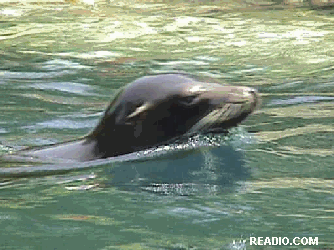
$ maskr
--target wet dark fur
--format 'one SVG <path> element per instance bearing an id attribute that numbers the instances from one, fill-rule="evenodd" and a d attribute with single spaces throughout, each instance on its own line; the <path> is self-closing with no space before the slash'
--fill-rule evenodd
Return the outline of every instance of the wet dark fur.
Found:
<path id="1" fill-rule="evenodd" d="M 39 157 L 63 158 L 84 161 L 115 156 L 129 153 L 167 143 L 171 140 L 195 133 L 222 132 L 231 127 L 235 126 L 252 113 L 259 102 L 259 98 L 255 90 L 245 87 L 226 86 L 215 83 L 200 82 L 181 74 L 164 74 L 140 78 L 127 86 L 118 93 L 106 110 L 103 117 L 95 129 L 82 140 L 50 146 L 45 148 L 25 151 L 24 153 Z"/>

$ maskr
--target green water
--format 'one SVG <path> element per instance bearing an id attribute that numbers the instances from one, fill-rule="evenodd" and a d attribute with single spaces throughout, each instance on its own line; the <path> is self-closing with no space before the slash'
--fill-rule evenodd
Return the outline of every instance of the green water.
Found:
<path id="1" fill-rule="evenodd" d="M 114 2 L 94 7 L 62 4 L 52 5 L 0 5 L 0 153 L 4 154 L 26 146 L 38 146 L 70 140 L 88 133 L 95 125 L 111 98 L 120 87 L 143 75 L 175 71 L 182 71 L 197 75 L 201 78 L 236 85 L 253 86 L 261 92 L 263 100 L 262 107 L 231 134 L 231 138 L 220 148 L 182 151 L 135 161 L 105 163 L 97 167 L 60 175 L 37 176 L 21 178 L 0 178 L 0 249 L 330 249 L 334 248 L 334 184 L 333 177 L 334 129 L 333 125 L 334 109 L 334 18 L 330 11 L 289 8 L 239 10 L 223 4 L 178 4 L 131 2 Z M 250 237 L 288 237 L 291 242 L 294 237 L 318 237 L 320 245 L 256 246 L 248 244 Z M 0 159 L 0 168 L 30 166 L 27 162 L 16 163 Z"/>

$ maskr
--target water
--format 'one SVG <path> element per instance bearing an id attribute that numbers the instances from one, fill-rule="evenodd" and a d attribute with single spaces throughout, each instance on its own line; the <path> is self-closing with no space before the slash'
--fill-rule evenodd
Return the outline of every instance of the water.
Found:
<path id="1" fill-rule="evenodd" d="M 333 17 L 328 10 L 316 11 L 305 8 L 297 9 L 281 8 L 261 10 L 248 9 L 240 11 L 233 3 L 171 5 L 166 3 L 114 2 L 93 7 L 65 4 L 31 5 L 2 5 L 0 9 L 0 140 L 0 155 L 29 146 L 40 146 L 69 140 L 85 135 L 95 126 L 107 104 L 120 87 L 143 75 L 175 71 L 182 71 L 197 75 L 202 78 L 230 84 L 256 87 L 263 95 L 262 107 L 221 143 L 222 147 L 186 147 L 181 149 L 173 146 L 82 166 L 74 163 L 66 163 L 66 167 L 73 171 L 60 173 L 61 164 L 47 165 L 20 161 L 16 162 L 0 159 L 1 170 L 12 168 L 44 168 L 51 171 L 12 178 L 2 176 L 0 183 L 0 249 L 7 249 L 281 249 L 282 246 L 250 246 L 249 237 L 288 237 L 291 242 L 294 237 L 319 237 L 319 246 L 283 246 L 287 249 L 333 249 L 333 208 L 334 198 L 333 163 L 334 141 L 333 112 L 334 84 L 333 70 L 334 42 Z"/>

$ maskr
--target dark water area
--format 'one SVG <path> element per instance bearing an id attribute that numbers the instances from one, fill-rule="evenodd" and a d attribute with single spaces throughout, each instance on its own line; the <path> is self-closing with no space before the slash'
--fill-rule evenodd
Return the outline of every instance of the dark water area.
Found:
<path id="1" fill-rule="evenodd" d="M 66 5 L 1 5 L 0 14 L 0 249 L 283 249 L 333 249 L 334 161 L 334 63 L 334 30 L 332 25 L 334 18 L 330 11 L 284 8 L 265 10 L 224 10 L 221 4 L 179 5 L 140 2 L 128 3 L 114 2 L 102 6 Z M 105 108 L 119 88 L 144 75 L 177 71 L 193 74 L 203 80 L 257 88 L 262 97 L 262 107 L 227 136 L 205 137 L 198 141 L 165 146 L 113 159 L 102 160 L 87 164 L 69 162 L 48 164 L 21 160 L 9 160 L 3 156 L 29 146 L 42 146 L 74 139 L 85 135 L 97 124 Z M 250 245 L 250 237 L 287 237 L 291 243 L 294 237 L 318 238 L 318 245 Z M 13 172 L 26 174 L 13 176 Z"/>

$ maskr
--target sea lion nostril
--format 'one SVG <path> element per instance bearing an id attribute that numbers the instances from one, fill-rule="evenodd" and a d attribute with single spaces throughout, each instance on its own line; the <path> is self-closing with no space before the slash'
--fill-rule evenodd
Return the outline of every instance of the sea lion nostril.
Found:
<path id="1" fill-rule="evenodd" d="M 249 88 L 248 91 L 249 93 L 254 94 L 258 93 L 258 91 L 257 90 L 253 88 Z"/>
<path id="2" fill-rule="evenodd" d="M 243 91 L 244 96 L 247 97 L 251 96 L 252 95 L 256 96 L 258 92 L 257 91 L 256 89 L 248 87 L 245 87 Z"/>

